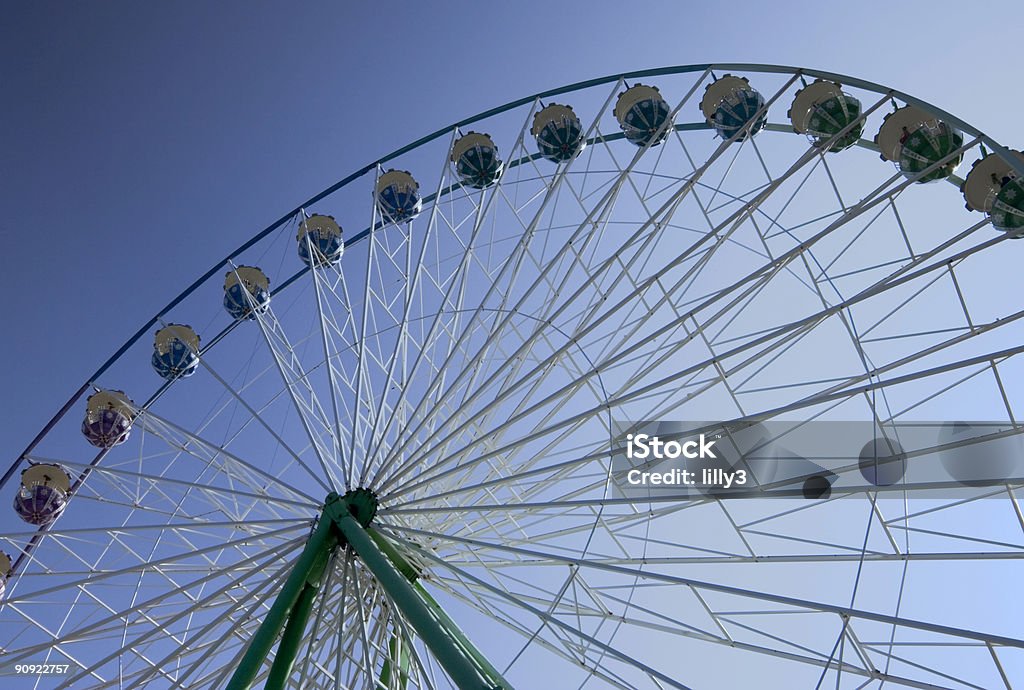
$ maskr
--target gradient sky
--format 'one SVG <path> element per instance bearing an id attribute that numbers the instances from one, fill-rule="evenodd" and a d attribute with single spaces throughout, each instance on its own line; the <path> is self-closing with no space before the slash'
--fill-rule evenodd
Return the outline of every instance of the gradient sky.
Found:
<path id="1" fill-rule="evenodd" d="M 1007 1 L 986 1 L 983 13 L 949 1 L 929 2 L 926 9 L 879 2 L 816 4 L 811 12 L 803 3 L 564 2 L 507 2 L 388 3 L 383 13 L 376 3 L 186 2 L 4 2 L 0 36 L 2 105 L 0 109 L 0 235 L 3 239 L 0 291 L 9 335 L 0 344 L 9 399 L 0 436 L 5 454 L 12 460 L 75 389 L 136 329 L 193 279 L 270 221 L 353 170 L 427 133 L 473 113 L 540 90 L 600 75 L 656 66 L 720 61 L 763 62 L 814 67 L 859 76 L 906 91 L 957 114 L 1009 146 L 1021 147 L 1019 126 L 1024 94 L 1010 79 L 1009 57 L 1024 22 L 1024 4 Z"/>
<path id="2" fill-rule="evenodd" d="M 719 4 L 678 2 L 448 2 L 418 3 L 266 2 L 0 2 L 0 238 L 0 291 L 8 335 L 0 343 L 8 401 L 0 434 L 3 469 L 98 366 L 171 298 L 242 242 L 306 198 L 394 149 L 466 116 L 551 87 L 603 75 L 659 66 L 711 62 L 756 62 L 813 67 L 865 78 L 915 95 L 961 117 L 1009 147 L 1024 148 L 1020 124 L 1024 101 L 1013 67 L 1024 19 L 1021 1 L 991 0 L 972 13 L 961 2 L 879 3 L 732 2 Z"/>

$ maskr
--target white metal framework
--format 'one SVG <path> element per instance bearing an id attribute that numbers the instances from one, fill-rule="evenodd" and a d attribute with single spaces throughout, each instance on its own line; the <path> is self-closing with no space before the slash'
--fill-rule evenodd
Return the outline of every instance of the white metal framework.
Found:
<path id="1" fill-rule="evenodd" d="M 418 179 L 424 207 L 416 219 L 397 225 L 382 217 L 371 194 L 383 164 L 322 195 L 231 258 L 159 314 L 157 323 L 189 323 L 205 338 L 197 375 L 165 386 L 139 407 L 128 442 L 98 455 L 78 435 L 78 413 L 59 418 L 19 462 L 60 464 L 78 481 L 64 515 L 40 531 L 4 516 L 0 548 L 18 557 L 0 608 L 1 672 L 20 664 L 70 664 L 68 674 L 20 681 L 37 688 L 223 688 L 304 543 L 327 492 L 369 487 L 381 501 L 374 528 L 397 544 L 427 589 L 514 687 L 597 688 L 1015 688 L 1024 685 L 1018 594 L 1024 551 L 1021 468 L 1004 482 L 959 490 L 901 485 L 834 492 L 827 499 L 663 497 L 641 502 L 621 497 L 610 481 L 611 446 L 620 423 L 656 419 L 873 419 L 882 424 L 919 419 L 1001 419 L 1017 434 L 1024 383 L 1019 263 L 1024 247 L 969 210 L 951 184 L 918 185 L 879 157 L 868 140 L 897 100 L 924 107 L 963 129 L 966 164 L 999 146 L 927 104 L 865 82 L 789 68 L 701 65 L 598 80 L 557 91 L 582 120 L 587 145 L 576 159 L 556 164 L 538 156 L 529 124 L 554 93 L 516 102 L 472 122 L 497 144 L 506 170 L 484 190 L 461 185 L 447 153 L 469 123 L 401 151 L 401 165 Z M 328 567 L 290 684 L 293 688 L 448 688 L 452 684 L 358 558 L 340 549 Z M 862 102 L 866 136 L 851 150 L 832 153 L 794 132 L 783 114 L 804 82 L 823 76 L 839 81 Z M 762 134 L 717 139 L 697 107 L 707 85 L 728 70 L 745 75 L 764 98 L 770 119 Z M 670 136 L 642 147 L 625 140 L 611 112 L 618 94 L 639 80 L 656 85 L 673 110 Z M 271 280 L 271 306 L 251 321 L 231 322 L 220 306 L 222 274 L 244 264 L 261 266 Z M 296 228 L 313 212 L 331 214 L 345 230 L 345 255 L 335 264 L 304 267 L 295 250 Z M 143 344 L 129 343 L 88 386 L 125 389 L 138 401 L 157 388 Z"/>

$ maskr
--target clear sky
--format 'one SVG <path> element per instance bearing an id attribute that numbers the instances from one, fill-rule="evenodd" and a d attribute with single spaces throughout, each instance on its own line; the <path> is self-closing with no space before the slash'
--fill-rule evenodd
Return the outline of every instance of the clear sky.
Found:
<path id="1" fill-rule="evenodd" d="M 3 244 L 0 290 L 9 334 L 0 344 L 8 399 L 1 446 L 13 457 L 89 374 L 146 320 L 193 279 L 270 221 L 339 178 L 420 136 L 478 111 L 551 87 L 609 73 L 666 65 L 726 61 L 768 62 L 829 69 L 890 85 L 946 108 L 1010 146 L 1021 147 L 1020 117 L 1024 95 L 1012 82 L 1009 61 L 1024 21 L 1024 5 L 996 0 L 973 6 L 942 0 L 923 7 L 879 2 L 807 4 L 796 2 L 685 3 L 643 2 L 388 3 L 386 13 L 375 3 L 182 2 L 165 4 L 5 2 L 0 32 L 3 98 L 0 107 L 0 234 Z"/>
<path id="2" fill-rule="evenodd" d="M 688 2 L 527 2 L 340 3 L 336 2 L 4 3 L 0 32 L 0 218 L 0 287 L 7 334 L 0 345 L 8 401 L 0 431 L 4 468 L 102 361 L 183 288 L 260 229 L 320 190 L 396 148 L 466 116 L 539 91 L 579 80 L 642 68 L 709 62 L 754 62 L 813 67 L 864 78 L 905 91 L 948 110 L 1012 148 L 1024 148 L 1020 124 L 1024 101 L 1012 61 L 1024 21 L 1024 4 L 992 0 L 969 12 L 961 2 L 902 3 Z"/>

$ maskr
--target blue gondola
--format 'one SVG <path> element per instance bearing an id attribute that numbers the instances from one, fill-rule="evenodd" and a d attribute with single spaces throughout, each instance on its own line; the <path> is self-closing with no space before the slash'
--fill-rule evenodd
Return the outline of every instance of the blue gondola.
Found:
<path id="1" fill-rule="evenodd" d="M 65 509 L 70 491 L 70 479 L 65 471 L 59 466 L 50 464 L 38 464 L 30 467 L 22 472 L 21 485 L 14 499 L 14 509 L 22 519 L 32 525 L 43 526 L 51 524 Z"/>
<path id="2" fill-rule="evenodd" d="M 565 162 L 577 156 L 585 147 L 584 133 L 581 121 L 575 114 L 571 107 L 564 105 L 550 104 L 535 114 L 531 132 L 536 139 L 539 151 L 544 158 L 556 163 Z"/>
<path id="3" fill-rule="evenodd" d="M 171 324 L 155 332 L 154 350 L 151 360 L 152 367 L 164 379 L 170 381 L 180 378 L 186 378 L 194 374 L 198 367 L 200 344 L 199 338 L 192 328 L 186 325 Z"/>
<path id="4" fill-rule="evenodd" d="M 488 135 L 473 132 L 469 132 L 457 140 L 454 144 L 450 155 L 450 159 L 462 184 L 477 189 L 482 189 L 488 187 L 496 182 L 503 172 L 504 165 L 498 154 L 497 148 L 493 141 Z"/>
<path id="5" fill-rule="evenodd" d="M 419 185 L 408 171 L 389 170 L 378 179 L 376 186 L 376 202 L 379 210 L 386 221 L 394 223 L 409 222 L 418 216 L 422 209 L 422 200 L 419 193 Z"/>
<path id="6" fill-rule="evenodd" d="M 224 307 L 234 319 L 255 319 L 257 313 L 264 313 L 268 309 L 270 301 L 269 278 L 258 268 L 245 266 L 241 266 L 226 273 L 224 291 Z"/>
<path id="7" fill-rule="evenodd" d="M 108 449 L 124 442 L 129 436 L 135 415 L 134 403 L 121 391 L 105 390 L 93 394 L 87 400 L 87 407 L 81 430 L 89 443 L 99 448 Z"/>
<path id="8" fill-rule="evenodd" d="M 763 129 L 767 122 L 767 110 L 764 99 L 759 92 L 752 88 L 746 78 L 726 75 L 708 85 L 701 103 L 701 109 L 709 123 L 723 139 L 728 139 L 738 134 L 736 140 L 741 140 L 754 135 Z"/>
<path id="9" fill-rule="evenodd" d="M 656 87 L 636 84 L 619 95 L 614 110 L 614 114 L 628 141 L 638 146 L 657 145 L 666 139 L 671 131 L 670 115 L 671 109 Z"/>
<path id="10" fill-rule="evenodd" d="M 297 236 L 297 244 L 299 257 L 306 265 L 319 268 L 334 265 L 340 261 L 343 254 L 344 244 L 341 228 L 332 216 L 314 214 L 303 220 L 299 225 Z"/>

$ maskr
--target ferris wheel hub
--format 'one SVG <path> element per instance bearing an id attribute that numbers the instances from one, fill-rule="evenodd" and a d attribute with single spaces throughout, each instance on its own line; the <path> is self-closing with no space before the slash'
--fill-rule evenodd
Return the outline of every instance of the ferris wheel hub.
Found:
<path id="1" fill-rule="evenodd" d="M 379 504 L 377 496 L 372 490 L 361 487 L 347 491 L 343 496 L 331 491 L 325 502 L 325 513 L 334 513 L 338 511 L 349 514 L 365 529 L 371 524 L 377 512 Z"/>

